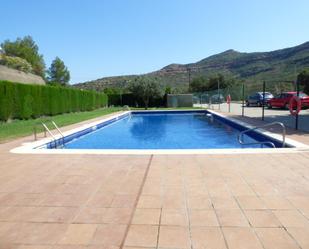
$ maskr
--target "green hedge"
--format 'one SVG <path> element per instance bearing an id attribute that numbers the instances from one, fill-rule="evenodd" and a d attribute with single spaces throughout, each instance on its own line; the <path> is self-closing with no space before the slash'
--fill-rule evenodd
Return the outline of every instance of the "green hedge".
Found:
<path id="1" fill-rule="evenodd" d="M 128 93 L 124 94 L 108 94 L 108 105 L 111 106 L 122 106 L 127 105 L 131 107 L 146 107 L 143 105 L 145 105 L 142 99 L 140 98 L 135 97 L 132 93 Z M 149 105 L 149 107 L 165 107 L 166 105 L 166 98 L 165 96 L 161 96 L 163 97 L 150 98 Z"/>
<path id="2" fill-rule="evenodd" d="M 46 115 L 50 116 L 64 113 L 84 111 L 90 111 L 102 107 L 107 106 L 108 102 L 108 98 L 106 94 L 94 92 L 95 91 L 85 91 L 77 89 L 53 86 L 32 85 L 8 82 L 6 81 L 0 81 L 0 120 L 5 121 L 11 118 L 14 119 L 24 119 L 35 118 Z"/>

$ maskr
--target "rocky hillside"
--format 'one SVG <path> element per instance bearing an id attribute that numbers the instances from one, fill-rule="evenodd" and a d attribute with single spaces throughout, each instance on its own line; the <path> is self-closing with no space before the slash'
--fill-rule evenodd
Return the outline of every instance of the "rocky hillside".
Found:
<path id="1" fill-rule="evenodd" d="M 35 84 L 44 85 L 45 83 L 45 81 L 39 76 L 31 73 L 27 73 L 22 71 L 6 67 L 7 66 L 1 65 L 0 66 L 0 80 L 22 83 L 27 84 Z"/>
<path id="2" fill-rule="evenodd" d="M 269 52 L 246 53 L 233 50 L 228 50 L 222 53 L 211 56 L 195 63 L 185 64 L 171 64 L 157 71 L 145 74 L 158 77 L 163 84 L 178 88 L 188 88 L 189 79 L 202 75 L 208 77 L 218 73 L 241 80 L 245 80 L 248 84 L 264 80 L 269 81 L 274 80 L 291 81 L 295 79 L 296 73 L 309 66 L 309 42 L 297 46 Z M 89 89 L 102 90 L 107 87 L 125 87 L 128 83 L 135 75 L 122 76 L 107 77 L 87 82 L 76 84 L 76 88 Z"/>

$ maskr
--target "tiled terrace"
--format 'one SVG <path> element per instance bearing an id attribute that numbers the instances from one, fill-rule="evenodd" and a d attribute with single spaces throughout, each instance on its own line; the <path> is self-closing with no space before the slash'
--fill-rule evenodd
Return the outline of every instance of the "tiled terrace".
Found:
<path id="1" fill-rule="evenodd" d="M 135 249 L 140 248 L 211 249 L 298 248 L 309 248 L 309 153 L 277 154 L 208 155 L 188 155 L 184 156 L 170 155 L 137 156 L 79 155 L 32 155 L 10 154 L 8 150 L 31 138 L 25 138 L 16 141 L 0 145 L 0 249 L 86 249 Z"/>

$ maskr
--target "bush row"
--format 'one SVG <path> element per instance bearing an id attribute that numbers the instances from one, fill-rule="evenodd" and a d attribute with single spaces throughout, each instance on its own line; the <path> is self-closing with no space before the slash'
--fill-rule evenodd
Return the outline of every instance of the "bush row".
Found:
<path id="1" fill-rule="evenodd" d="M 11 118 L 14 119 L 24 119 L 35 118 L 46 115 L 50 116 L 64 113 L 84 111 L 88 111 L 108 105 L 108 98 L 106 94 L 99 93 L 92 91 L 85 91 L 77 89 L 54 86 L 30 85 L 4 81 L 0 81 L 0 120 L 5 121 Z"/>
<path id="2" fill-rule="evenodd" d="M 137 97 L 130 93 L 126 93 L 128 94 L 108 94 L 108 105 L 111 106 L 111 105 L 116 106 L 122 106 L 127 105 L 131 107 L 145 107 L 145 105 L 142 99 Z M 165 107 L 166 105 L 166 98 L 165 96 L 161 96 L 163 97 L 151 98 L 149 103 L 149 107 Z"/>

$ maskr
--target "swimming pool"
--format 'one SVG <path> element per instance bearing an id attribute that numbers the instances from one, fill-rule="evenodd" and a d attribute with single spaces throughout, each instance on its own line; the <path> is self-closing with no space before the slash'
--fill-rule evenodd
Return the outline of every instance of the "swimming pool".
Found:
<path id="1" fill-rule="evenodd" d="M 12 153 L 33 154 L 60 154 L 58 155 L 70 154 L 117 155 L 122 154 L 145 155 L 160 154 L 164 155 L 173 154 L 179 155 L 194 154 L 226 154 L 269 153 L 296 153 L 305 151 L 309 151 L 309 146 L 289 138 L 285 140 L 286 144 L 285 148 L 282 148 L 282 135 L 259 129 L 248 133 L 249 137 L 245 137 L 245 142 L 259 141 L 260 142 L 267 141 L 273 143 L 277 148 L 267 148 L 265 145 L 262 149 L 259 145 L 241 146 L 237 141 L 237 134 L 252 127 L 252 126 L 236 118 L 230 117 L 212 110 L 198 109 L 200 110 L 136 111 L 126 111 L 110 115 L 90 121 L 75 125 L 75 128 L 65 131 L 62 136 L 53 130 L 55 139 L 49 136 L 33 142 L 27 142 L 17 147 L 10 150 Z M 61 144 L 65 144 L 64 148 Z"/>
<path id="2" fill-rule="evenodd" d="M 89 130 L 84 130 L 79 134 L 75 134 L 75 137 L 65 137 L 66 142 L 63 149 L 116 149 L 127 150 L 136 149 L 140 150 L 159 149 L 219 149 L 242 148 L 261 148 L 261 145 L 241 145 L 238 141 L 237 137 L 240 131 L 245 129 L 245 128 L 220 118 L 205 111 L 187 111 L 151 112 L 135 112 L 129 113 L 109 122 L 96 125 Z M 263 141 L 269 141 L 271 139 L 253 131 L 249 136 L 245 135 L 244 140 L 249 143 L 255 143 Z M 50 142 L 47 147 L 52 149 L 56 147 L 56 143 Z M 278 147 L 282 145 L 277 141 L 270 141 Z M 262 147 L 269 147 L 266 144 Z M 62 142 L 59 139 L 58 144 Z"/>

